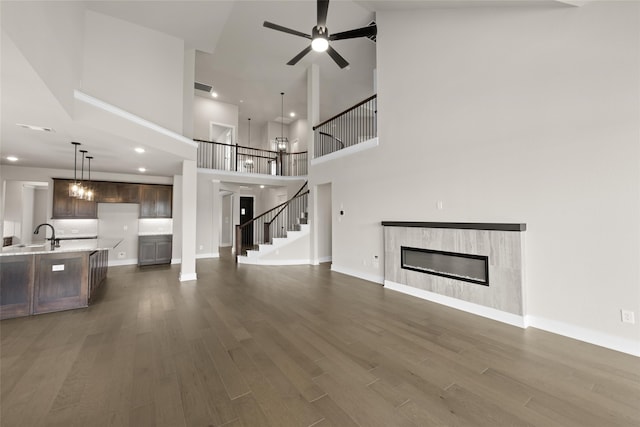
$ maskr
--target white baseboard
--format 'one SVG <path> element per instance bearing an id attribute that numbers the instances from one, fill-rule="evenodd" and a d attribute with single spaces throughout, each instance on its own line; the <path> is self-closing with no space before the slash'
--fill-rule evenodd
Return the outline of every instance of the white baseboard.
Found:
<path id="1" fill-rule="evenodd" d="M 331 270 L 340 273 L 355 277 L 372 282 L 380 284 L 384 284 L 384 277 L 366 273 L 347 268 L 335 264 L 335 263 L 331 265 Z"/>
<path id="2" fill-rule="evenodd" d="M 618 337 L 581 327 L 532 315 L 520 316 L 439 294 L 385 280 L 384 284 L 386 288 L 444 305 L 453 308 L 505 323 L 522 328 L 532 327 L 574 339 L 635 356 L 640 357 L 640 341 L 636 341 Z"/>
<path id="3" fill-rule="evenodd" d="M 181 258 L 172 258 L 171 261 L 172 266 L 174 264 L 181 264 Z"/>
<path id="4" fill-rule="evenodd" d="M 215 258 L 219 258 L 220 256 L 219 252 L 214 252 L 216 253 L 208 253 L 198 254 L 196 255 L 196 259 Z"/>
<path id="5" fill-rule="evenodd" d="M 299 265 L 307 265 L 311 264 L 310 259 L 281 260 L 267 260 L 256 258 L 250 258 L 241 256 L 237 258 L 239 264 L 254 265 L 267 265 L 276 266 Z"/>
<path id="6" fill-rule="evenodd" d="M 526 328 L 525 318 L 522 316 L 473 303 L 447 296 L 416 288 L 386 280 L 385 279 L 384 284 L 386 288 L 427 300 L 453 308 L 505 323 L 522 328 Z"/>
<path id="7" fill-rule="evenodd" d="M 318 265 L 322 263 L 332 262 L 332 256 L 326 256 L 328 257 L 323 257 L 314 259 L 311 264 L 312 265 Z"/>
<path id="8" fill-rule="evenodd" d="M 190 273 L 186 274 L 180 273 L 179 280 L 179 281 L 183 282 L 184 281 L 190 281 L 197 280 L 197 274 L 195 273 Z"/>
<path id="9" fill-rule="evenodd" d="M 109 260 L 108 262 L 108 266 L 110 267 L 115 266 L 136 265 L 137 265 L 138 261 L 137 257 L 136 259 L 125 259 Z"/>
<path id="10" fill-rule="evenodd" d="M 636 341 L 619 337 L 569 324 L 536 316 L 528 315 L 526 319 L 528 326 L 589 343 L 635 356 L 640 357 L 640 340 Z"/>

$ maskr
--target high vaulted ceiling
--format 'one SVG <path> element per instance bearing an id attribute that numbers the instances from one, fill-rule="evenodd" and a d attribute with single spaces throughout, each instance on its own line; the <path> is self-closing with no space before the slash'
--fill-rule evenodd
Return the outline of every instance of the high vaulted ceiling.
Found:
<path id="1" fill-rule="evenodd" d="M 249 116 L 256 127 L 280 116 L 280 92 L 285 92 L 285 115 L 292 111 L 300 118 L 306 117 L 306 71 L 311 64 L 317 64 L 320 70 L 321 120 L 333 115 L 374 93 L 375 44 L 367 39 L 342 40 L 331 43 L 351 64 L 348 69 L 339 69 L 327 54 L 311 52 L 295 66 L 287 66 L 286 62 L 307 46 L 308 40 L 265 28 L 261 24 L 266 20 L 310 34 L 316 19 L 316 0 L 200 1 L 173 0 L 165 1 L 87 1 L 76 5 L 182 39 L 187 49 L 196 49 L 195 80 L 213 86 L 220 96 L 216 100 L 239 106 L 239 123 L 245 123 Z M 130 151 L 138 142 L 101 128 L 80 123 L 69 116 L 15 46 L 4 40 L 1 52 L 2 82 L 2 126 L 0 151 L 2 164 L 8 164 L 5 156 L 16 155 L 21 159 L 18 165 L 69 169 L 72 150 L 68 143 L 73 140 L 87 141 L 96 157 L 95 171 L 131 173 L 141 166 L 146 166 L 149 173 L 156 175 L 172 175 L 180 172 L 180 156 L 150 149 L 144 165 Z M 550 4 L 549 0 L 526 0 L 509 2 L 457 1 L 363 1 L 335 0 L 330 3 L 327 24 L 330 34 L 367 25 L 374 19 L 376 10 L 434 7 L 476 7 L 480 6 Z M 46 134 L 15 127 L 16 123 L 44 124 L 56 128 L 56 134 Z M 24 2 L 32 13 L 37 2 Z M 194 91 L 197 96 L 210 96 L 202 91 Z M 1 7 L 11 2 L 1 1 Z M 382 31 L 377 38 L 385 37 Z"/>
<path id="2" fill-rule="evenodd" d="M 375 66 L 375 44 L 367 39 L 336 41 L 333 46 L 350 62 L 350 69 L 340 70 L 327 54 L 312 52 L 295 66 L 286 66 L 287 62 L 309 44 L 308 40 L 264 28 L 262 24 L 266 20 L 310 34 L 316 22 L 316 0 L 290 1 L 261 0 L 257 1 L 123 1 L 93 1 L 85 3 L 89 9 L 166 33 L 185 40 L 185 47 L 197 49 L 195 81 L 215 87 L 219 101 L 240 106 L 240 123 L 250 116 L 256 125 L 280 116 L 281 105 L 280 92 L 285 92 L 285 108 L 287 113 L 293 111 L 303 119 L 306 115 L 306 70 L 311 63 L 319 64 L 321 79 L 321 117 L 329 117 L 373 94 L 373 70 Z M 327 25 L 332 33 L 368 25 L 374 17 L 374 11 L 353 1 L 337 0 L 330 3 Z M 208 97 L 207 93 L 197 91 L 196 95 Z"/>

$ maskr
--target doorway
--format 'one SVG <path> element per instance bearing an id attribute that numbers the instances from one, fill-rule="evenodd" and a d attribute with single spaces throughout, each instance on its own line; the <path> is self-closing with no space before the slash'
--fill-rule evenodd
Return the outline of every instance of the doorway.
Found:
<path id="1" fill-rule="evenodd" d="M 254 218 L 254 197 L 240 196 L 240 224 L 242 224 Z M 242 246 L 253 246 L 253 226 L 244 229 L 242 233 Z"/>

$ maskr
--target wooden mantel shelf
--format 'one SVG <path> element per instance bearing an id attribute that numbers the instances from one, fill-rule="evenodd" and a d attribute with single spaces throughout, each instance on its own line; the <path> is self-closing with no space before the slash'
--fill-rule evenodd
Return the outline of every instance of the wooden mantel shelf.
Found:
<path id="1" fill-rule="evenodd" d="M 382 221 L 382 226 L 393 227 L 406 227 L 429 228 L 463 229 L 502 231 L 515 231 L 517 232 L 526 231 L 526 223 L 477 223 L 455 222 L 422 222 L 400 221 Z"/>

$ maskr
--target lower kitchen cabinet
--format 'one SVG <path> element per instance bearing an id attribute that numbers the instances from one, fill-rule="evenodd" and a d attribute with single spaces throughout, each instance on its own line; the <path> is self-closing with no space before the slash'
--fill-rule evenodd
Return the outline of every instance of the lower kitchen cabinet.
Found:
<path id="1" fill-rule="evenodd" d="M 152 235 L 148 236 L 139 236 L 138 266 L 162 264 L 168 264 L 171 262 L 172 250 L 172 235 Z"/>
<path id="2" fill-rule="evenodd" d="M 89 257 L 89 293 L 88 297 L 90 303 L 95 297 L 95 293 L 101 286 L 106 279 L 108 267 L 108 250 L 98 250 L 91 253 Z"/>
<path id="3" fill-rule="evenodd" d="M 24 316 L 31 314 L 33 291 L 34 265 L 34 257 L 30 255 L 24 255 L 20 256 L 10 256 L 0 257 L 0 319 Z"/>

